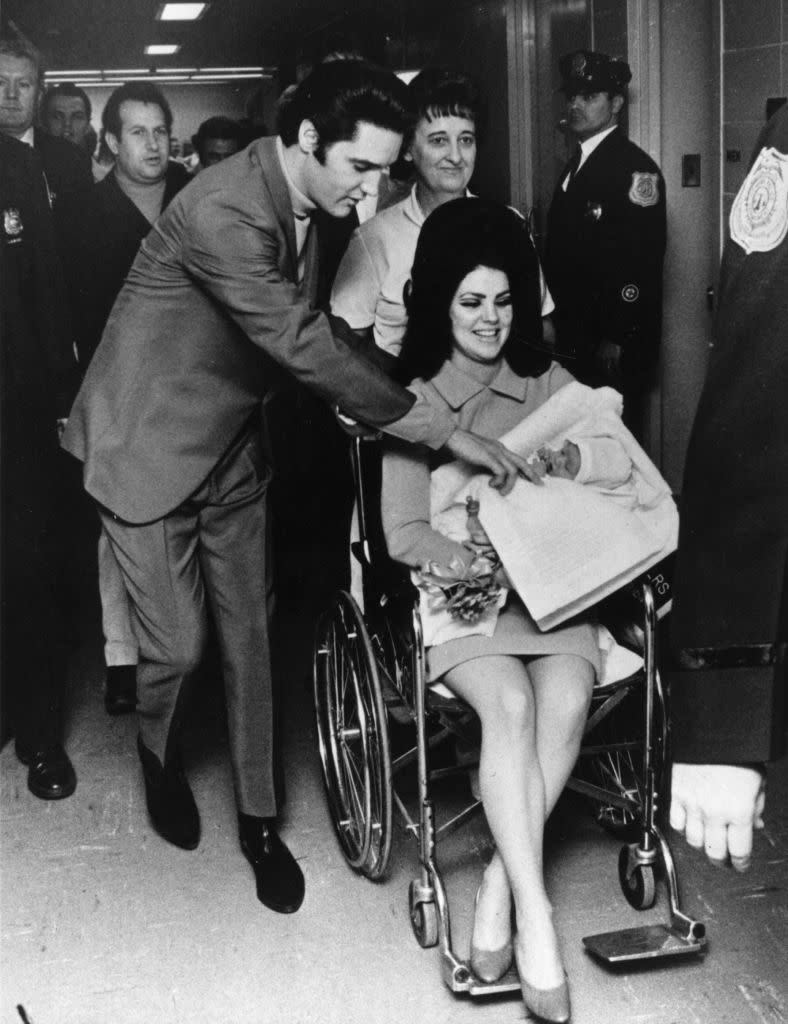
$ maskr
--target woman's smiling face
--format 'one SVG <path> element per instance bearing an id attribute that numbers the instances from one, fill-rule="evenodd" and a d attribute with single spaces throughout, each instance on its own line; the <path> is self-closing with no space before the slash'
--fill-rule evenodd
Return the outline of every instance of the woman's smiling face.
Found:
<path id="1" fill-rule="evenodd" d="M 466 371 L 480 365 L 489 366 L 498 361 L 511 329 L 513 317 L 513 309 L 508 277 L 502 270 L 479 266 L 464 277 L 457 289 L 450 305 L 449 314 L 453 339 L 451 361 Z"/>

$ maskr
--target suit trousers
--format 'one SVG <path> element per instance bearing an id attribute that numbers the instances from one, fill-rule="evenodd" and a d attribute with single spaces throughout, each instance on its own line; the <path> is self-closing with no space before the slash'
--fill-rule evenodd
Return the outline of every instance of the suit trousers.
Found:
<path id="1" fill-rule="evenodd" d="M 102 619 L 102 627 L 105 640 L 104 654 L 106 667 L 135 666 L 139 660 L 139 655 L 137 639 L 132 626 L 132 615 L 123 578 L 106 531 L 102 527 L 98 542 L 98 577 Z"/>
<path id="2" fill-rule="evenodd" d="M 255 816 L 275 816 L 277 811 L 274 784 L 274 722 L 268 612 L 272 601 L 267 505 L 271 469 L 265 457 L 259 416 L 252 418 L 202 485 L 180 506 L 160 520 L 140 526 L 120 521 L 105 509 L 99 511 L 134 608 L 133 623 L 139 644 L 140 662 L 137 676 L 140 737 L 163 763 L 179 734 L 189 683 L 203 657 L 208 633 L 208 607 L 214 622 L 220 648 L 227 712 L 231 763 L 238 811 Z"/>

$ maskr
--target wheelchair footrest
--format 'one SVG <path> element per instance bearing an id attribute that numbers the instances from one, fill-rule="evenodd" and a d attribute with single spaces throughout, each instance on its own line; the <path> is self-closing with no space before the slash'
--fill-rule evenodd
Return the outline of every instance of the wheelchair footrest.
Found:
<path id="1" fill-rule="evenodd" d="M 474 997 L 493 996 L 513 992 L 520 992 L 520 983 L 516 969 L 513 964 L 508 972 L 495 982 L 485 982 L 477 978 L 473 973 L 469 965 L 456 959 L 453 954 L 443 955 L 442 964 L 443 980 L 449 989 L 456 994 L 460 993 Z"/>
<path id="2" fill-rule="evenodd" d="M 585 937 L 582 941 L 590 954 L 609 965 L 629 964 L 641 961 L 670 958 L 698 954 L 705 949 L 704 939 L 688 938 L 673 930 L 667 924 L 656 924 L 609 932 Z"/>

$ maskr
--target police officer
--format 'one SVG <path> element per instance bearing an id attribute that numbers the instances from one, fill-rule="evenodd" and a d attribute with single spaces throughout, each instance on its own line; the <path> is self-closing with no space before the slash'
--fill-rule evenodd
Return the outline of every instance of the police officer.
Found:
<path id="1" fill-rule="evenodd" d="M 548 216 L 545 268 L 556 307 L 554 316 L 558 349 L 577 378 L 591 386 L 610 385 L 624 393 L 624 420 L 636 434 L 640 434 L 643 398 L 654 375 L 661 327 L 662 267 L 666 237 L 664 180 L 656 163 L 626 137 L 618 125 L 632 72 L 626 62 L 584 49 L 564 56 L 559 65 L 567 107 L 567 130 L 575 145 L 573 155 L 559 177 Z"/>

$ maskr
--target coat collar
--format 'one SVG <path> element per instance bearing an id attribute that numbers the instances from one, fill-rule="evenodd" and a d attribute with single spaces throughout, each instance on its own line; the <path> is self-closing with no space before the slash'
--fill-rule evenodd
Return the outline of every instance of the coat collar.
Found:
<path id="1" fill-rule="evenodd" d="M 264 137 L 253 142 L 249 148 L 250 159 L 258 165 L 262 172 L 263 182 L 269 194 L 273 210 L 285 236 L 293 268 L 297 266 L 298 259 L 293 210 L 287 183 L 281 165 L 277 149 L 277 137 Z"/>
<path id="2" fill-rule="evenodd" d="M 496 376 L 489 385 L 484 385 L 466 374 L 449 361 L 445 362 L 436 375 L 430 380 L 431 384 L 453 410 L 458 410 L 471 399 L 487 389 L 522 402 L 526 399 L 527 379 L 516 374 L 504 359 Z"/>

